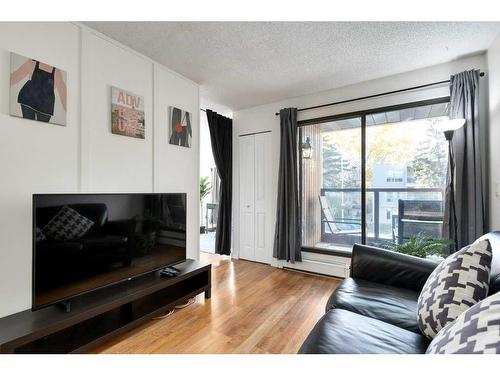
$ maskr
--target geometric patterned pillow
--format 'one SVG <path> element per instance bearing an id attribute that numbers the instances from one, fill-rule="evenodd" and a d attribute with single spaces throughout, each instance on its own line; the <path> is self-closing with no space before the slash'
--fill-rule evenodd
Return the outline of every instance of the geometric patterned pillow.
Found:
<path id="1" fill-rule="evenodd" d="M 46 237 L 43 232 L 39 227 L 36 227 L 35 236 L 36 243 L 37 242 L 45 241 Z"/>
<path id="2" fill-rule="evenodd" d="M 42 230 L 46 236 L 54 239 L 63 241 L 66 240 L 73 240 L 82 237 L 91 228 L 94 223 L 93 221 L 80 214 L 75 210 L 67 206 L 63 206 L 59 211 L 44 227 Z"/>
<path id="3" fill-rule="evenodd" d="M 440 331 L 430 344 L 426 352 L 428 354 L 500 354 L 500 291 L 473 306 L 460 315 L 454 322 L 450 323 Z"/>
<path id="4" fill-rule="evenodd" d="M 417 320 L 419 328 L 427 338 L 432 339 L 448 323 L 453 321 L 462 313 L 470 307 L 479 302 L 488 296 L 492 250 L 488 240 L 484 240 L 468 246 L 449 256 L 439 264 L 426 281 L 417 302 Z"/>

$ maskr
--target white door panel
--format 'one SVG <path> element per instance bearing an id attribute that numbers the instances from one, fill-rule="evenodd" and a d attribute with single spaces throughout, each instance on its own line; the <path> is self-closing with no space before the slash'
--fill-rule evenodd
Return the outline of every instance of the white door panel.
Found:
<path id="1" fill-rule="evenodd" d="M 244 212 L 240 221 L 242 230 L 240 235 L 241 237 L 240 258 L 242 259 L 253 260 L 254 256 L 254 216 L 253 212 Z"/>
<path id="2" fill-rule="evenodd" d="M 241 147 L 240 160 L 240 179 L 241 203 L 246 211 L 253 210 L 254 200 L 254 186 L 255 152 L 255 142 L 253 137 L 242 137 L 240 140 Z"/>
<path id="3" fill-rule="evenodd" d="M 260 212 L 255 214 L 255 260 L 261 262 L 269 263 L 269 254 L 266 252 L 269 250 L 267 245 L 268 245 L 267 235 L 266 220 L 267 218 L 265 213 Z"/>
<path id="4" fill-rule="evenodd" d="M 255 149 L 255 142 L 252 136 L 240 137 L 240 229 L 240 252 L 239 257 L 243 259 L 254 260 L 254 235 L 254 191 Z"/>
<path id="5" fill-rule="evenodd" d="M 269 229 L 273 224 L 271 220 L 270 208 L 271 198 L 270 196 L 272 168 L 270 150 L 271 142 L 270 133 L 255 135 L 255 227 L 255 260 L 266 263 L 270 263 L 272 249 L 271 240 L 269 236 L 271 232 Z"/>
<path id="6" fill-rule="evenodd" d="M 271 262 L 272 248 L 272 242 L 270 226 L 274 225 L 271 219 L 270 209 L 271 203 L 271 180 L 272 176 L 271 151 L 271 138 L 269 133 L 240 137 L 240 236 L 240 258 L 267 263 Z"/>

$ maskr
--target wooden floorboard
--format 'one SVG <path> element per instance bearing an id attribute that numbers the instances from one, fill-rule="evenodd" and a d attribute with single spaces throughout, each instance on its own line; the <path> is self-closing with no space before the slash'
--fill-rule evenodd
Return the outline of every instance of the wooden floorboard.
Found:
<path id="1" fill-rule="evenodd" d="M 202 259 L 213 264 L 212 281 L 212 298 L 206 301 L 202 295 L 197 296 L 195 303 L 183 309 L 176 310 L 174 314 L 161 320 L 153 320 L 100 346 L 92 353 L 296 353 L 306 336 L 323 314 L 327 299 L 338 283 L 338 279 L 274 268 L 267 265 L 215 255 L 203 254 Z"/>

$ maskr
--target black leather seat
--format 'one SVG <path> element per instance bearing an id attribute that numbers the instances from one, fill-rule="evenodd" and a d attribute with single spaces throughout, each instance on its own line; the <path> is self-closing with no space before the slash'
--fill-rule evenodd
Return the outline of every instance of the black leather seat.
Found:
<path id="1" fill-rule="evenodd" d="M 101 236 L 84 237 L 81 241 L 84 247 L 85 251 L 96 251 L 122 249 L 124 245 L 126 245 L 129 239 L 126 237 L 111 235 L 105 235 Z"/>
<path id="2" fill-rule="evenodd" d="M 341 309 L 332 309 L 323 316 L 302 346 L 299 353 L 320 354 L 336 353 L 349 354 L 405 354 L 424 353 L 430 342 L 423 336 L 384 322 L 348 311 Z"/>
<path id="3" fill-rule="evenodd" d="M 416 313 L 416 306 L 419 293 L 412 290 L 366 281 L 361 279 L 348 278 L 341 282 L 329 299 L 326 308 L 327 311 L 335 308 L 339 308 L 389 323 L 401 328 L 420 334 L 420 330 L 417 324 Z"/>
<path id="4" fill-rule="evenodd" d="M 112 264 L 118 262 L 128 266 L 131 263 L 136 222 L 135 218 L 127 220 L 116 220 L 112 221 L 108 219 L 108 210 L 106 205 L 101 203 L 90 203 L 86 204 L 72 204 L 68 206 L 93 221 L 93 225 L 82 237 L 69 240 L 58 240 L 47 238 L 37 241 L 37 255 L 35 260 L 40 268 L 47 270 L 43 276 L 35 275 L 37 277 L 36 284 L 40 291 L 49 289 L 56 285 L 60 284 L 61 280 L 72 280 L 78 275 L 94 273 L 94 265 Z M 36 210 L 36 224 L 39 228 L 43 228 L 63 206 L 55 206 L 41 207 Z"/>
<path id="5" fill-rule="evenodd" d="M 326 306 L 326 313 L 313 329 L 301 347 L 298 353 L 329 353 L 334 354 L 371 353 L 424 353 L 429 342 L 420 332 L 417 325 L 416 302 L 423 286 L 428 277 L 437 265 L 435 262 L 369 246 L 354 244 L 350 277 L 341 282 L 329 299 Z M 493 252 L 490 282 L 490 294 L 500 291 L 500 232 L 491 232 L 477 240 L 489 239 Z"/>

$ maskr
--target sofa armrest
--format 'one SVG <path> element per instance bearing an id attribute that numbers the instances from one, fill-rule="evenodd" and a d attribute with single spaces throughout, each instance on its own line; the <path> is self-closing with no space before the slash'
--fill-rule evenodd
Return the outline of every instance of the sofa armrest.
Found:
<path id="1" fill-rule="evenodd" d="M 439 263 L 424 259 L 383 249 L 359 244 L 354 244 L 353 249 L 351 267 L 351 277 L 412 290 L 420 291 L 431 273 Z"/>

